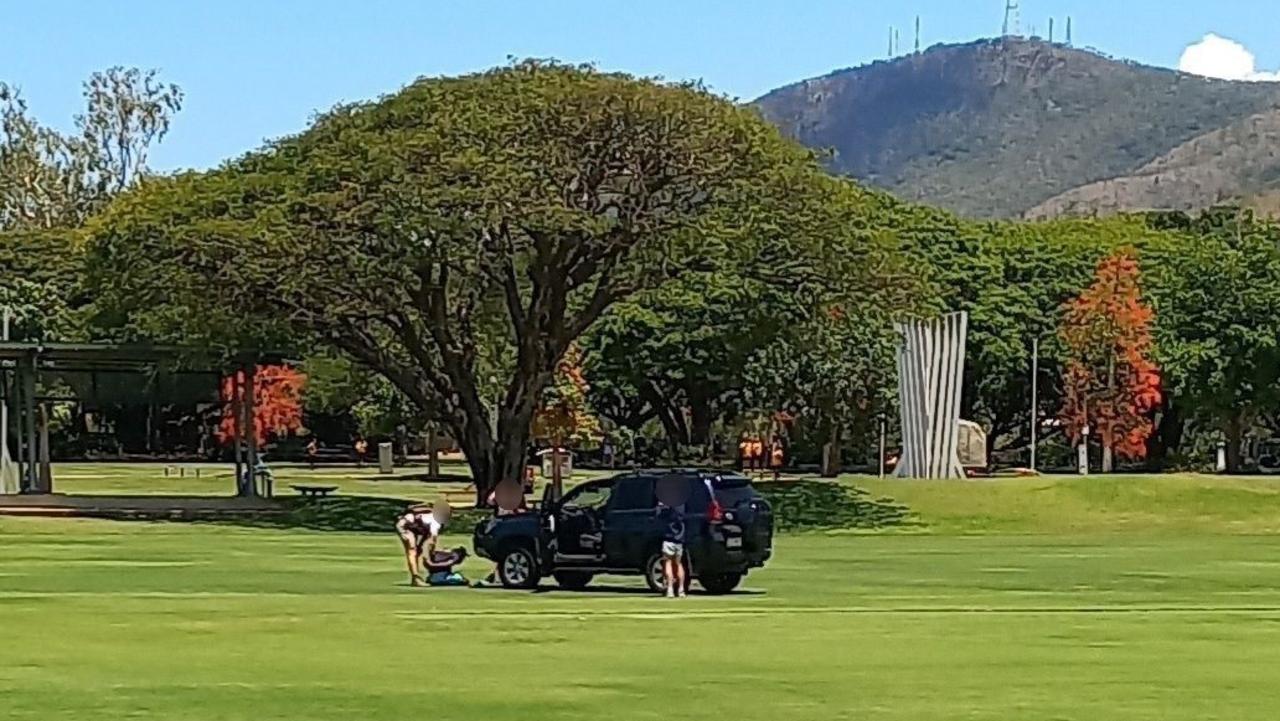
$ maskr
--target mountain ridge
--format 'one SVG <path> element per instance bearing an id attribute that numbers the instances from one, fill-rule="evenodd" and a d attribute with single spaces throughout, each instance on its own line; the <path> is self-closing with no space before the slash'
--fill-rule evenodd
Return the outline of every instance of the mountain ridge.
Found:
<path id="1" fill-rule="evenodd" d="M 1249 117 L 1280 109 L 1280 84 L 1216 80 L 1141 64 L 1034 39 L 1000 38 L 932 47 L 920 53 L 836 71 L 774 89 L 753 102 L 764 117 L 807 146 L 832 151 L 826 160 L 830 169 L 891 192 L 903 199 L 937 205 L 973 218 L 1021 217 L 1077 188 L 1132 175 L 1183 145 Z M 1074 212 L 1093 211 L 1076 202 Z"/>

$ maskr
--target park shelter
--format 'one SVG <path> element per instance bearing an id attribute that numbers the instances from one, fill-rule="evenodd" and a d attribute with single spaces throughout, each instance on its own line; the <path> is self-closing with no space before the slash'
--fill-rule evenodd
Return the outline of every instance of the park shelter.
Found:
<path id="1" fill-rule="evenodd" d="M 236 492 L 237 496 L 272 495 L 269 480 L 259 490 L 254 474 L 245 470 L 260 468 L 254 423 L 252 387 L 257 364 L 270 361 L 264 353 L 240 352 L 220 355 L 184 347 L 104 343 L 41 343 L 0 341 L 0 437 L 4 442 L 0 450 L 0 493 L 48 494 L 54 492 L 48 433 L 50 404 L 69 402 L 103 404 L 140 400 L 171 403 L 192 402 L 222 403 L 221 379 L 232 378 Z"/>

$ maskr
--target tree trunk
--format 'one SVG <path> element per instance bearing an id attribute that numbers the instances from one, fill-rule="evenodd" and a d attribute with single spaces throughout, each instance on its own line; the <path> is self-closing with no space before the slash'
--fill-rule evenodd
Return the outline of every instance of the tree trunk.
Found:
<path id="1" fill-rule="evenodd" d="M 427 440 L 426 438 L 429 467 L 429 476 L 433 479 L 438 479 L 440 475 L 439 462 L 439 455 L 437 445 L 437 433 L 435 424 L 429 424 L 427 431 Z"/>
<path id="2" fill-rule="evenodd" d="M 654 389 L 649 391 L 650 401 L 663 428 L 673 458 L 678 458 L 681 446 L 689 444 L 690 439 L 689 430 L 681 408 L 669 402 Z"/>
<path id="3" fill-rule="evenodd" d="M 1179 451 L 1186 424 L 1179 407 L 1174 405 L 1166 399 L 1164 403 L 1155 429 L 1146 441 L 1146 469 L 1152 471 L 1162 471 L 1167 468 L 1170 455 Z"/>
<path id="4" fill-rule="evenodd" d="M 834 422 L 830 424 L 828 439 L 823 448 L 823 453 L 821 473 L 822 477 L 830 478 L 838 476 L 841 469 L 841 442 L 840 425 Z"/>
<path id="5" fill-rule="evenodd" d="M 1111 473 L 1114 469 L 1114 465 L 1112 444 L 1109 440 L 1102 443 L 1102 448 L 1101 469 L 1102 473 Z"/>
<path id="6" fill-rule="evenodd" d="M 714 418 L 710 400 L 704 393 L 690 393 L 690 402 L 691 422 L 689 432 L 689 440 L 691 444 L 709 449 L 711 434 L 711 428 Z"/>
<path id="7" fill-rule="evenodd" d="M 1237 411 L 1228 417 L 1224 431 L 1226 443 L 1226 464 L 1228 473 L 1235 474 L 1241 472 L 1243 424 L 1242 414 Z"/>

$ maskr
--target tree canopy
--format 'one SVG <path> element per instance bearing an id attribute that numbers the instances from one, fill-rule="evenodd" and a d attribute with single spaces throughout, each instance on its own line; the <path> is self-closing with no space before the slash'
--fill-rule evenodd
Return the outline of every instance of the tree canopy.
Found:
<path id="1" fill-rule="evenodd" d="M 423 80 L 376 102 L 341 106 L 321 116 L 309 130 L 209 173 L 190 173 L 149 183 L 119 200 L 91 226 L 92 278 L 102 308 L 125 332 L 154 338 L 176 333 L 213 342 L 279 343 L 296 338 L 333 347 L 381 373 L 422 408 L 449 427 L 466 452 L 479 489 L 518 475 L 532 415 L 563 354 L 612 304 L 688 272 L 711 269 L 731 256 L 750 257 L 778 228 L 770 226 L 770 204 L 804 192 L 821 175 L 810 155 L 749 111 L 690 84 L 668 84 L 552 63 L 531 61 L 471 76 Z M 495 436 L 488 417 L 486 379 L 502 393 Z"/>

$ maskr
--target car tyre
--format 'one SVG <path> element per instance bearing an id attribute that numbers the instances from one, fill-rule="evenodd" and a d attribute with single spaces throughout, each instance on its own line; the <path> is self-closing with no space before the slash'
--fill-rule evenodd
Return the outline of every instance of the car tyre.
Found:
<path id="1" fill-rule="evenodd" d="M 700 577 L 699 580 L 700 584 L 708 594 L 719 595 L 730 593 L 739 585 L 744 575 L 737 573 L 726 573 Z"/>
<path id="2" fill-rule="evenodd" d="M 661 552 L 654 552 L 647 559 L 643 573 L 646 584 L 652 592 L 660 594 L 665 593 L 666 589 L 665 577 L 662 567 L 663 558 Z M 685 591 L 687 592 L 691 583 L 692 577 L 690 566 L 687 555 L 682 560 L 685 570 Z"/>
<path id="3" fill-rule="evenodd" d="M 525 546 L 517 546 L 506 549 L 497 561 L 498 578 L 504 587 L 514 589 L 531 589 L 536 588 L 540 578 L 537 560 L 532 550 Z"/>
<path id="4" fill-rule="evenodd" d="M 580 590 L 586 587 L 590 583 L 593 578 L 593 574 L 589 572 L 579 571 L 556 571 L 553 576 L 560 587 L 571 590 Z"/>

